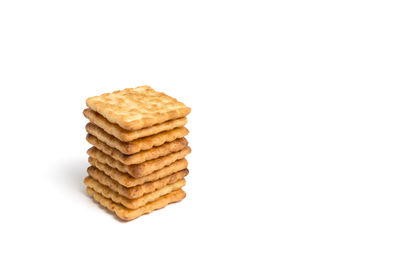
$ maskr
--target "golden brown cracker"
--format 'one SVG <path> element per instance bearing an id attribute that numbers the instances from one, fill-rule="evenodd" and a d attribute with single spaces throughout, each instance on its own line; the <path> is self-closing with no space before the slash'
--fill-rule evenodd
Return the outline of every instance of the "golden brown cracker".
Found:
<path id="1" fill-rule="evenodd" d="M 177 139 L 171 142 L 166 143 L 160 146 L 151 148 L 152 149 L 142 151 L 131 155 L 126 155 L 122 153 L 118 150 L 109 146 L 92 135 L 88 134 L 86 138 L 88 142 L 106 154 L 126 165 L 140 164 L 141 163 L 167 155 L 171 153 L 180 151 L 188 145 L 188 141 L 184 138 Z"/>
<path id="2" fill-rule="evenodd" d="M 138 178 L 134 178 L 127 173 L 120 172 L 118 169 L 110 167 L 109 165 L 102 163 L 94 158 L 90 157 L 88 158 L 89 163 L 105 173 L 111 178 L 126 187 L 131 187 L 160 179 L 160 178 L 165 177 L 182 170 L 188 167 L 188 163 L 186 159 L 178 160 L 169 165 L 146 176 Z"/>
<path id="3" fill-rule="evenodd" d="M 134 199 L 130 199 L 123 196 L 112 190 L 108 187 L 100 183 L 94 179 L 89 176 L 85 178 L 84 182 L 86 186 L 92 189 L 96 192 L 109 199 L 110 199 L 116 203 L 121 204 L 129 209 L 136 209 L 150 202 L 154 201 L 160 197 L 167 194 L 171 192 L 182 188 L 186 183 L 185 179 L 181 179 L 175 182 L 176 183 L 169 184 L 159 189 L 149 193 L 145 194 L 138 198 Z"/>
<path id="4" fill-rule="evenodd" d="M 149 86 L 140 86 L 135 88 L 128 88 L 110 93 L 103 94 L 99 96 L 91 97 L 86 100 L 87 106 L 93 110 L 99 113 L 112 123 L 114 123 L 127 130 L 136 130 L 152 126 L 170 120 L 184 117 L 190 113 L 191 109 L 175 99 L 163 93 L 156 91 Z"/>
<path id="5" fill-rule="evenodd" d="M 122 128 L 117 124 L 114 124 L 110 122 L 98 113 L 88 108 L 83 111 L 84 116 L 89 119 L 90 122 L 96 125 L 102 129 L 109 134 L 115 137 L 123 142 L 128 142 L 144 137 L 153 135 L 165 131 L 171 130 L 179 127 L 183 127 L 187 122 L 187 118 L 180 118 L 168 121 L 145 128 L 133 131 L 126 130 Z"/>
<path id="6" fill-rule="evenodd" d="M 95 167 L 93 165 L 87 169 L 88 174 L 94 179 L 100 183 L 119 193 L 121 195 L 125 196 L 126 198 L 133 199 L 143 196 L 144 194 L 152 192 L 161 188 L 167 185 L 175 182 L 184 178 L 189 172 L 187 169 L 182 170 L 173 174 L 155 181 L 149 182 L 143 184 L 128 188 L 123 186 Z"/>
<path id="7" fill-rule="evenodd" d="M 141 216 L 142 215 L 147 214 L 155 210 L 160 209 L 166 206 L 171 203 L 177 202 L 185 198 L 186 194 L 182 189 L 177 190 L 160 197 L 156 200 L 145 205 L 137 209 L 129 209 L 121 205 L 114 202 L 110 199 L 104 197 L 90 188 L 87 187 L 86 190 L 88 194 L 94 198 L 94 200 L 109 210 L 114 212 L 117 216 L 123 220 L 128 220 L 126 221 L 132 220 Z"/>
<path id="8" fill-rule="evenodd" d="M 134 154 L 142 151 L 151 149 L 151 148 L 163 145 L 164 143 L 171 142 L 177 139 L 185 137 L 189 132 L 186 128 L 182 127 L 159 133 L 151 136 L 145 137 L 128 142 L 123 142 L 113 136 L 108 134 L 104 130 L 92 123 L 87 123 L 86 128 L 87 132 L 95 137 L 109 146 L 118 150 L 123 154 L 128 155 Z"/>
<path id="9" fill-rule="evenodd" d="M 94 158 L 102 163 L 110 166 L 117 169 L 121 172 L 128 173 L 135 178 L 146 176 L 171 164 L 178 160 L 182 159 L 191 152 L 190 147 L 186 147 L 180 151 L 166 155 L 167 156 L 160 157 L 153 160 L 147 161 L 140 164 L 130 165 L 126 165 L 117 160 L 116 160 L 94 147 L 92 147 L 86 152 L 90 157 Z"/>

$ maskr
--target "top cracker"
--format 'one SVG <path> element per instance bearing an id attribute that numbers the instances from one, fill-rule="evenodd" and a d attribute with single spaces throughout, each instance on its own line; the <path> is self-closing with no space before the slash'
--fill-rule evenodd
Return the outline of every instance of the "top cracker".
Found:
<path id="1" fill-rule="evenodd" d="M 127 130 L 137 130 L 155 125 L 170 120 L 184 117 L 190 113 L 191 109 L 175 99 L 163 93 L 157 92 L 149 86 L 142 86 L 134 88 L 129 88 L 108 93 L 93 97 L 88 98 L 86 101 L 88 107 L 104 116 L 109 121 L 117 124 L 121 127 Z"/>

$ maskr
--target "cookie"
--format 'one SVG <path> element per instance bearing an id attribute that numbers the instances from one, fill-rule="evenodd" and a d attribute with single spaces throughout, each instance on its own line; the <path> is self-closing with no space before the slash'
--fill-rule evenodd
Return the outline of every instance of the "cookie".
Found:
<path id="1" fill-rule="evenodd" d="M 167 194 L 171 192 L 182 188 L 186 183 L 185 179 L 178 180 L 177 182 L 167 185 L 159 189 L 135 199 L 130 199 L 123 196 L 112 190 L 108 187 L 101 184 L 91 177 L 87 177 L 84 181 L 87 187 L 91 188 L 96 192 L 100 194 L 104 197 L 110 199 L 116 203 L 121 204 L 129 209 L 136 209 L 150 202 L 154 201 L 160 197 Z"/>
<path id="2" fill-rule="evenodd" d="M 141 86 L 134 88 L 129 88 L 112 92 L 89 98 L 86 101 L 87 106 L 91 109 L 105 117 L 109 122 L 117 124 L 122 128 L 131 131 L 148 127 L 174 119 L 185 117 L 190 113 L 191 109 L 175 99 L 163 93 L 156 91 L 149 86 Z"/>
<path id="3" fill-rule="evenodd" d="M 87 153 L 90 157 L 94 158 L 102 163 L 110 166 L 117 169 L 121 172 L 127 173 L 131 175 L 132 177 L 137 178 L 141 177 L 146 176 L 171 164 L 178 160 L 182 159 L 192 151 L 188 146 L 180 151 L 168 154 L 169 155 L 164 156 L 138 164 L 132 165 L 126 165 L 117 160 L 116 160 L 94 147 L 90 148 Z"/>
<path id="4" fill-rule="evenodd" d="M 189 132 L 186 128 L 182 127 L 177 128 L 167 131 L 162 132 L 151 136 L 141 138 L 128 142 L 123 142 L 111 135 L 107 133 L 102 129 L 94 124 L 90 123 L 86 124 L 86 129 L 89 134 L 95 136 L 99 140 L 109 146 L 118 150 L 123 154 L 128 155 L 134 154 L 144 150 L 148 150 L 154 147 L 160 146 L 167 142 L 171 142 L 177 139 L 185 137 Z"/>
<path id="5" fill-rule="evenodd" d="M 129 199 L 134 199 L 142 196 L 145 194 L 152 192 L 161 188 L 169 184 L 174 183 L 179 180 L 183 179 L 189 172 L 187 169 L 185 169 L 173 174 L 154 181 L 145 183 L 143 184 L 128 188 L 123 186 L 95 167 L 91 166 L 86 170 L 91 178 L 108 187 L 112 190 Z"/>
<path id="6" fill-rule="evenodd" d="M 171 142 L 166 143 L 160 146 L 151 148 L 152 149 L 141 151 L 131 155 L 126 155 L 122 153 L 118 150 L 109 146 L 92 135 L 88 134 L 86 138 L 87 141 L 101 151 L 124 164 L 129 165 L 138 164 L 167 155 L 171 153 L 179 151 L 186 147 L 188 143 L 186 139 L 184 138 L 177 139 Z"/>
<path id="7" fill-rule="evenodd" d="M 155 210 L 160 209 L 172 203 L 177 202 L 185 198 L 186 194 L 182 189 L 177 190 L 160 197 L 156 200 L 145 205 L 137 209 L 129 209 L 120 204 L 113 202 L 111 199 L 103 197 L 102 195 L 87 187 L 86 190 L 89 195 L 93 197 L 95 201 L 109 210 L 113 212 L 120 218 L 127 221 L 135 219 L 142 215 L 150 213 Z"/>
<path id="8" fill-rule="evenodd" d="M 126 173 L 121 172 L 117 169 L 113 168 L 106 164 L 104 164 L 97 160 L 89 156 L 88 162 L 92 165 L 106 174 L 111 178 L 116 181 L 120 184 L 126 187 L 131 187 L 160 179 L 160 178 L 165 177 L 182 170 L 188 168 L 188 163 L 186 159 L 181 159 L 176 161 L 171 164 L 148 175 L 139 178 L 135 178 Z"/>
<path id="9" fill-rule="evenodd" d="M 168 121 L 145 128 L 133 131 L 131 131 L 121 128 L 118 124 L 114 124 L 110 122 L 98 113 L 90 109 L 85 109 L 83 112 L 84 116 L 92 123 L 103 129 L 104 131 L 122 141 L 123 142 L 129 142 L 140 138 L 157 134 L 161 132 L 170 130 L 174 129 L 178 127 L 183 127 L 187 122 L 187 118 L 180 118 Z"/>

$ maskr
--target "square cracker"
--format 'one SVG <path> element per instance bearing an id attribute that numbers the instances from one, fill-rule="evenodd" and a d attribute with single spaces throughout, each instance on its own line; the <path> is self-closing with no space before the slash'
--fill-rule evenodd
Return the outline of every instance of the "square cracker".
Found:
<path id="1" fill-rule="evenodd" d="M 146 161 L 140 164 L 130 165 L 126 165 L 117 160 L 116 160 L 94 147 L 90 148 L 87 153 L 90 157 L 94 158 L 100 162 L 109 166 L 117 169 L 121 172 L 128 173 L 135 178 L 146 176 L 171 164 L 178 160 L 182 159 L 191 152 L 190 147 L 186 146 L 183 150 L 160 157 L 153 160 Z"/>
<path id="2" fill-rule="evenodd" d="M 177 128 L 167 131 L 162 132 L 151 136 L 141 138 L 128 142 L 123 142 L 111 135 L 105 132 L 104 130 L 92 123 L 87 123 L 86 128 L 87 132 L 95 137 L 109 146 L 118 150 L 122 153 L 128 155 L 134 154 L 144 150 L 148 150 L 154 147 L 163 145 L 164 143 L 171 142 L 177 139 L 185 137 L 189 132 L 186 128 L 182 127 Z"/>
<path id="3" fill-rule="evenodd" d="M 90 109 L 85 109 L 83 112 L 84 116 L 89 119 L 90 122 L 96 125 L 101 128 L 106 132 L 111 135 L 124 142 L 132 141 L 139 138 L 153 135 L 161 132 L 170 130 L 179 127 L 183 127 L 187 122 L 187 118 L 180 118 L 168 121 L 149 127 L 133 131 L 130 131 L 122 128 L 117 124 L 110 123 L 110 122 L 98 113 Z"/>
<path id="4" fill-rule="evenodd" d="M 92 165 L 106 174 L 111 178 L 116 181 L 120 184 L 126 187 L 133 187 L 137 185 L 143 184 L 147 182 L 154 181 L 172 174 L 187 168 L 188 164 L 187 160 L 185 159 L 178 160 L 174 162 L 170 165 L 156 171 L 148 175 L 139 178 L 135 178 L 131 176 L 127 173 L 120 172 L 118 169 L 110 167 L 109 165 L 101 163 L 101 162 L 89 156 L 88 162 Z"/>
<path id="5" fill-rule="evenodd" d="M 134 199 L 130 199 L 123 196 L 112 190 L 108 187 L 100 183 L 94 179 L 90 177 L 85 178 L 84 182 L 86 186 L 92 189 L 96 192 L 100 194 L 104 197 L 110 199 L 116 203 L 121 204 L 129 209 L 136 209 L 150 202 L 154 201 L 160 197 L 167 194 L 171 192 L 182 188 L 186 183 L 185 179 L 178 180 L 174 183 L 165 186 L 159 189 L 149 193 L 145 194 L 138 198 Z"/>
<path id="6" fill-rule="evenodd" d="M 134 199 L 142 196 L 145 194 L 152 192 L 161 188 L 167 185 L 175 182 L 184 178 L 190 172 L 186 169 L 182 170 L 178 172 L 155 181 L 149 182 L 129 188 L 125 187 L 121 185 L 117 182 L 112 179 L 107 175 L 93 166 L 92 166 L 87 169 L 88 174 L 91 178 L 108 187 L 112 190 L 129 199 Z"/>
<path id="7" fill-rule="evenodd" d="M 93 110 L 99 113 L 112 123 L 116 123 L 121 127 L 127 130 L 136 130 L 148 127 L 170 120 L 184 117 L 190 113 L 191 109 L 175 99 L 163 93 L 156 91 L 149 86 L 141 86 L 134 88 L 129 88 L 108 93 L 93 97 L 88 98 L 86 101 L 87 106 Z"/>
<path id="8" fill-rule="evenodd" d="M 141 216 L 142 215 L 147 214 L 155 210 L 160 209 L 166 206 L 171 203 L 177 202 L 185 198 L 186 194 L 182 189 L 177 190 L 160 197 L 156 200 L 145 205 L 137 209 L 129 209 L 123 206 L 112 201 L 111 199 L 103 197 L 102 195 L 87 187 L 86 190 L 88 194 L 94 198 L 94 200 L 109 210 L 114 212 L 117 216 L 123 220 L 128 220 L 126 221 L 132 220 Z"/>
<path id="9" fill-rule="evenodd" d="M 187 147 L 188 141 L 184 138 L 177 139 L 171 142 L 166 143 L 160 146 L 156 147 L 136 153 L 132 155 L 126 155 L 122 153 L 118 150 L 109 146 L 92 135 L 88 134 L 86 138 L 87 141 L 101 151 L 124 164 L 128 165 L 139 164 L 144 162 L 150 160 L 164 156 L 174 152 L 177 152 Z"/>

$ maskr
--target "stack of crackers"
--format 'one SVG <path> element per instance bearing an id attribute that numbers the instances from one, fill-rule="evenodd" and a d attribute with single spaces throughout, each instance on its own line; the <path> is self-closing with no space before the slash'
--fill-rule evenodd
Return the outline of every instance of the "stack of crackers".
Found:
<path id="1" fill-rule="evenodd" d="M 191 151 L 185 136 L 190 132 L 184 127 L 187 122 L 186 116 L 190 113 L 191 109 L 175 99 L 163 93 L 157 92 L 147 85 L 135 88 L 130 88 L 89 98 L 86 102 L 88 109 L 83 110 L 84 115 L 90 122 L 86 125 L 87 135 L 87 141 L 93 146 L 88 151 L 90 166 L 87 171 L 89 176 L 84 179 L 87 193 L 103 206 L 112 211 L 120 218 L 124 220 L 130 220 L 164 207 L 171 203 L 179 201 L 185 198 L 186 194 L 182 189 L 186 182 L 185 177 L 188 173 L 186 157 Z"/>

